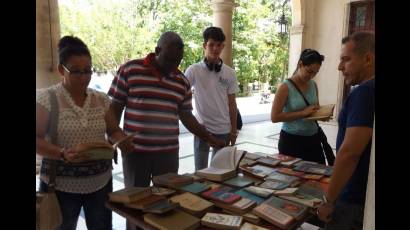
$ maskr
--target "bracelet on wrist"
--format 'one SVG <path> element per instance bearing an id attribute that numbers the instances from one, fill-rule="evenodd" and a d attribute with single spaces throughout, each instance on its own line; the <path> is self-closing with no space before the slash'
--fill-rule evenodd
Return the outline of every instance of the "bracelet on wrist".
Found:
<path id="1" fill-rule="evenodd" d="M 60 152 L 60 160 L 65 161 L 63 162 L 68 162 L 67 159 L 66 159 L 64 154 L 66 150 L 65 148 L 61 148 L 59 152 Z"/>

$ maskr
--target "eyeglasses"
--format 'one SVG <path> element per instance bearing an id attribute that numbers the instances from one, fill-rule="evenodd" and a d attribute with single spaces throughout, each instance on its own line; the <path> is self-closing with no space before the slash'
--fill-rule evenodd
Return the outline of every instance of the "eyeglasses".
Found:
<path id="1" fill-rule="evenodd" d="M 62 64 L 62 66 L 65 70 L 66 71 L 72 76 L 77 77 L 79 77 L 83 75 L 87 76 L 91 76 L 94 71 L 93 69 L 88 69 L 83 71 L 73 70 L 69 70 L 66 66 Z"/>

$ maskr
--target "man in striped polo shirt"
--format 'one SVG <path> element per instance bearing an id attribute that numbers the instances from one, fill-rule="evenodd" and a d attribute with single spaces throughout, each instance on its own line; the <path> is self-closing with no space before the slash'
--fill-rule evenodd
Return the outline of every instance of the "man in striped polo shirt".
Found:
<path id="1" fill-rule="evenodd" d="M 149 186 L 152 176 L 159 175 L 170 172 L 178 173 L 179 159 L 178 155 L 179 147 L 178 137 L 179 133 L 179 118 L 190 132 L 206 141 L 213 146 L 222 147 L 224 142 L 216 138 L 201 125 L 192 114 L 192 94 L 189 82 L 178 69 L 183 56 L 183 42 L 179 35 L 173 32 L 165 32 L 160 38 L 155 49 L 155 53 L 150 53 L 143 59 L 131 60 L 120 67 L 113 81 L 108 94 L 112 99 L 112 107 L 119 122 L 122 112 L 125 107 L 124 120 L 124 131 L 129 134 L 139 132 L 133 138 L 134 152 L 122 154 L 125 187 L 135 186 L 140 187 Z"/>

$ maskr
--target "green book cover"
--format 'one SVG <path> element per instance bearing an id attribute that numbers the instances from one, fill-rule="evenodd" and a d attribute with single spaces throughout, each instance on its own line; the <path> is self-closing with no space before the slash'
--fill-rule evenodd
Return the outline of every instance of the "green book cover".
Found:
<path id="1" fill-rule="evenodd" d="M 235 192 L 234 193 L 241 196 L 242 197 L 247 198 L 251 200 L 256 202 L 258 205 L 266 200 L 266 199 L 263 198 L 255 195 L 246 191 L 247 190 L 241 189 Z"/>
<path id="2" fill-rule="evenodd" d="M 182 190 L 196 194 L 198 194 L 205 191 L 210 189 L 210 186 L 202 183 L 197 182 L 193 182 L 193 183 L 182 187 L 181 190 Z"/>
<path id="3" fill-rule="evenodd" d="M 238 187 L 240 188 L 245 187 L 251 185 L 255 182 L 247 178 L 238 176 L 231 179 L 227 180 L 223 182 L 224 184 L 229 185 L 234 187 Z"/>

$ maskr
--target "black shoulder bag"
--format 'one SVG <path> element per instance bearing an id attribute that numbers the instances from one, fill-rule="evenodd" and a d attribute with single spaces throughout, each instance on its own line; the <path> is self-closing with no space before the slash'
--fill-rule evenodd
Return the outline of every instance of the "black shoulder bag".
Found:
<path id="1" fill-rule="evenodd" d="M 322 148 L 328 163 L 328 165 L 333 166 L 335 160 L 335 156 L 331 147 L 327 141 L 327 138 L 321 127 L 319 125 L 317 121 L 315 119 L 315 122 L 318 127 L 318 134 L 321 142 Z M 295 87 L 302 97 L 307 105 L 308 106 L 310 105 L 299 88 L 297 86 L 291 79 L 288 79 L 293 85 Z"/>

